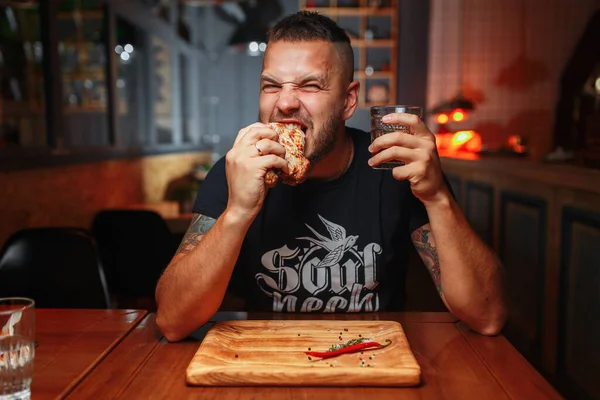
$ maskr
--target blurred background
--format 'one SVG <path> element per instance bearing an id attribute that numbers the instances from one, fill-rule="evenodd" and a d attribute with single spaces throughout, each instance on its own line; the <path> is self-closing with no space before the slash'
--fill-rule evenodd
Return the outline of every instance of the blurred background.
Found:
<path id="1" fill-rule="evenodd" d="M 368 107 L 376 103 L 420 104 L 428 110 L 426 117 L 431 130 L 440 134 L 439 146 L 449 148 L 446 132 L 474 132 L 476 137 L 470 148 L 481 153 L 515 149 L 537 161 L 554 156 L 580 164 L 599 166 L 594 131 L 598 131 L 597 103 L 599 87 L 597 24 L 583 37 L 598 8 L 597 0 L 512 0 L 500 3 L 489 0 L 388 1 L 378 0 L 312 1 L 290 0 L 219 1 L 201 0 L 128 0 L 109 2 L 102 0 L 0 0 L 0 137 L 1 183 L 8 195 L 0 200 L 0 242 L 18 226 L 46 223 L 85 224 L 92 213 L 105 206 L 163 201 L 170 182 L 193 171 L 200 174 L 229 149 L 239 129 L 257 120 L 258 85 L 266 30 L 280 18 L 305 7 L 315 7 L 335 19 L 353 37 L 357 80 L 362 84 L 360 108 L 348 124 L 369 130 Z M 175 195 L 184 196 L 184 186 Z"/>
<path id="2" fill-rule="evenodd" d="M 153 287 L 191 220 L 191 204 L 212 164 L 229 150 L 239 129 L 257 120 L 259 79 L 268 28 L 285 16 L 302 9 L 316 10 L 335 19 L 351 37 L 355 54 L 355 79 L 361 82 L 360 106 L 348 125 L 369 130 L 369 106 L 381 104 L 423 105 L 425 121 L 435 134 L 443 166 L 457 200 L 477 233 L 497 252 L 507 268 L 511 314 L 505 334 L 524 356 L 570 398 L 599 398 L 600 333 L 600 177 L 600 0 L 0 0 L 0 245 L 0 296 L 11 292 L 13 284 L 2 271 L 22 268 L 24 254 L 47 254 L 60 247 L 37 233 L 46 247 L 11 252 L 27 230 L 70 227 L 84 230 L 97 250 L 102 278 L 97 306 L 153 308 Z M 424 269 L 420 264 L 409 269 L 407 310 L 444 310 Z M 28 260 L 27 281 L 41 281 L 24 289 L 31 297 L 51 279 L 37 271 L 40 262 Z M 59 279 L 75 293 L 86 291 L 83 280 L 68 279 L 68 272 Z M 56 259 L 56 263 L 81 268 L 80 254 Z"/>

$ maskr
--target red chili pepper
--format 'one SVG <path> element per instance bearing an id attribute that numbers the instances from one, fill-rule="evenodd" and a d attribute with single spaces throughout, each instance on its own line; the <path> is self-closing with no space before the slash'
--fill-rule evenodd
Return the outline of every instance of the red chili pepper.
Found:
<path id="1" fill-rule="evenodd" d="M 377 349 L 384 348 L 390 345 L 393 342 L 389 339 L 386 340 L 387 343 L 383 345 L 377 342 L 364 342 L 341 348 L 337 350 L 332 350 L 324 352 L 305 352 L 307 355 L 324 359 L 334 357 L 342 354 L 346 354 L 369 348 L 373 348 Z"/>

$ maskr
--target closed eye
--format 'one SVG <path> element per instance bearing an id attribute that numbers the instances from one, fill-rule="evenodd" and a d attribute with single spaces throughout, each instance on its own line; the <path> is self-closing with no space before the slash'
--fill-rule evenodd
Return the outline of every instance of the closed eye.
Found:
<path id="1" fill-rule="evenodd" d="M 272 93 L 278 91 L 280 88 L 281 87 L 276 85 L 270 84 L 266 84 L 262 86 L 262 90 L 263 92 Z"/>
<path id="2" fill-rule="evenodd" d="M 302 86 L 302 89 L 308 91 L 317 91 L 321 90 L 321 87 L 317 84 L 307 84 Z"/>

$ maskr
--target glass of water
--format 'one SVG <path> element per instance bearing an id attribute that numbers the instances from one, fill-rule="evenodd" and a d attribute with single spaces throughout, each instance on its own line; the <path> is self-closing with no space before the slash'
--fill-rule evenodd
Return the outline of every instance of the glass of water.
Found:
<path id="1" fill-rule="evenodd" d="M 33 300 L 25 298 L 0 298 L 0 400 L 21 400 L 30 399 L 30 388 L 32 379 L 35 344 L 35 304 Z"/>
<path id="2" fill-rule="evenodd" d="M 378 137 L 385 134 L 400 131 L 411 135 L 410 126 L 399 124 L 387 124 L 382 122 L 382 118 L 386 115 L 394 113 L 405 113 L 417 115 L 422 119 L 422 107 L 418 106 L 396 105 L 390 105 L 386 106 L 374 106 L 370 108 L 371 128 L 371 143 Z M 404 165 L 404 163 L 400 161 L 393 161 L 379 164 L 379 165 L 372 168 L 379 169 L 392 169 L 398 166 Z"/>

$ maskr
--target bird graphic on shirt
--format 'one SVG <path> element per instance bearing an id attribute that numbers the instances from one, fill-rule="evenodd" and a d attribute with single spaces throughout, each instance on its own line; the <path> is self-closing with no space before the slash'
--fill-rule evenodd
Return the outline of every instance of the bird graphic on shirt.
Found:
<path id="1" fill-rule="evenodd" d="M 330 234 L 331 238 L 329 238 L 317 232 L 317 231 L 307 224 L 306 225 L 319 240 L 311 237 L 300 237 L 299 240 L 306 240 L 319 247 L 323 248 L 329 252 L 316 266 L 316 268 L 326 268 L 336 265 L 342 258 L 345 253 L 354 246 L 359 237 L 355 235 L 347 236 L 345 228 L 329 221 L 319 215 L 318 215 Z"/>

